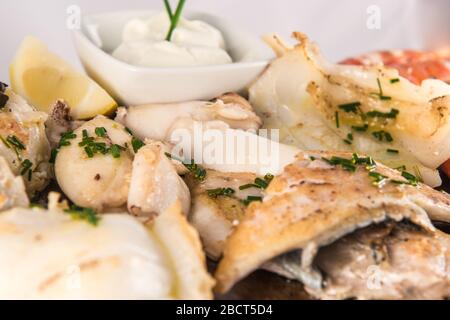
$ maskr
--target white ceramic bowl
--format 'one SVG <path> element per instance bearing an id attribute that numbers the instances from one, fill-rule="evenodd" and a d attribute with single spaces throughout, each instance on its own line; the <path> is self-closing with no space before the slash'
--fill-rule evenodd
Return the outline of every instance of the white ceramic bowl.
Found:
<path id="1" fill-rule="evenodd" d="M 119 103 L 127 105 L 137 105 L 149 103 L 156 103 L 175 102 L 202 99 L 211 99 L 225 92 L 241 92 L 261 73 L 271 59 L 271 55 L 260 39 L 252 36 L 233 24 L 218 17 L 203 13 L 187 13 L 186 18 L 202 20 L 218 28 L 222 33 L 226 41 L 227 49 L 233 60 L 232 64 L 205 66 L 162 68 L 132 66 L 116 59 L 109 54 L 120 44 L 124 25 L 132 18 L 145 18 L 156 11 L 122 11 L 86 16 L 82 18 L 81 29 L 74 31 L 74 42 L 80 59 L 87 73 L 91 77 L 107 90 Z"/>

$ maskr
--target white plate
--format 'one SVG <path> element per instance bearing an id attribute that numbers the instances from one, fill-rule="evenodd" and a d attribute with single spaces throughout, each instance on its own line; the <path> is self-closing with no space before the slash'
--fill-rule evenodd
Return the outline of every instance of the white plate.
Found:
<path id="1" fill-rule="evenodd" d="M 264 69 L 272 57 L 268 50 L 259 38 L 251 36 L 233 23 L 227 22 L 218 17 L 203 13 L 187 13 L 186 18 L 202 20 L 216 27 L 223 33 L 229 54 L 235 62 L 231 64 L 191 67 L 153 68 L 134 66 L 120 61 L 109 54 L 121 43 L 122 31 L 123 27 L 132 18 L 146 18 L 156 11 L 122 11 L 86 16 L 82 18 L 81 30 L 74 30 L 74 42 L 80 59 L 87 73 L 91 77 L 107 90 L 119 103 L 129 105 L 137 105 L 149 103 L 161 103 L 203 99 L 211 99 L 225 92 L 239 92 L 245 89 Z"/>

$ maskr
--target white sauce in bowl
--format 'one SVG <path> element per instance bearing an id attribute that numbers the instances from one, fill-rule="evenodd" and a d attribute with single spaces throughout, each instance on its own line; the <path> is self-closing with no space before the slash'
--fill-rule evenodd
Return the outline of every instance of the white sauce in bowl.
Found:
<path id="1" fill-rule="evenodd" d="M 178 25 L 174 31 L 170 42 L 165 40 L 170 24 L 169 18 L 165 12 L 151 16 L 147 19 L 134 19 L 129 21 L 124 27 L 122 37 L 122 43 L 114 50 L 113 55 L 115 58 L 133 65 L 148 67 L 171 67 L 226 64 L 233 61 L 226 51 L 225 42 L 221 32 L 212 26 L 202 21 L 180 18 Z"/>

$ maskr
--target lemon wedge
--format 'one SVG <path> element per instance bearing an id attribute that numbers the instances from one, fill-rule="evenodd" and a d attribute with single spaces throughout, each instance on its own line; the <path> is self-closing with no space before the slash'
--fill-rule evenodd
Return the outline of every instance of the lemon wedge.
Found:
<path id="1" fill-rule="evenodd" d="M 107 114 L 113 111 L 117 107 L 117 103 L 109 96 L 107 92 L 91 79 L 85 75 L 79 72 L 59 57 L 48 50 L 48 48 L 39 40 L 33 37 L 27 37 L 23 41 L 10 67 L 10 77 L 11 85 L 13 90 L 27 99 L 30 103 L 40 110 L 47 112 L 57 99 L 62 99 L 67 102 L 71 109 L 71 115 L 76 119 L 88 119 L 100 114 Z"/>

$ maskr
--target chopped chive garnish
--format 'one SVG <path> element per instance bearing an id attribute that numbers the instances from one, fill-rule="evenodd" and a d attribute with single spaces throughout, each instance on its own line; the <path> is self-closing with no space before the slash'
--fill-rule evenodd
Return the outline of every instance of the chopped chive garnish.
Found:
<path id="1" fill-rule="evenodd" d="M 376 93 L 376 94 L 380 99 L 381 100 L 390 100 L 391 98 L 392 97 L 386 96 L 383 95 L 383 91 L 381 85 L 380 79 L 378 77 L 377 79 L 377 84 L 379 89 L 379 93 Z"/>
<path id="2" fill-rule="evenodd" d="M 334 156 L 330 159 L 329 159 L 322 157 L 322 161 L 323 160 L 332 165 L 341 165 L 345 171 L 354 172 L 356 171 L 356 167 L 352 161 L 352 160 L 347 159 L 335 156 Z"/>
<path id="3" fill-rule="evenodd" d="M 240 201 L 246 205 L 248 205 L 252 202 L 258 201 L 260 202 L 262 201 L 262 197 L 260 196 L 247 196 L 247 198 L 243 200 Z"/>
<path id="4" fill-rule="evenodd" d="M 398 154 L 399 152 L 399 150 L 393 149 L 387 149 L 387 152 L 390 153 Z"/>
<path id="5" fill-rule="evenodd" d="M 89 158 L 93 158 L 94 157 L 94 153 L 90 146 L 86 146 L 85 148 L 84 146 L 84 150 L 87 155 Z"/>
<path id="6" fill-rule="evenodd" d="M 399 171 L 405 171 L 406 170 L 406 166 L 404 165 L 394 168 Z"/>
<path id="7" fill-rule="evenodd" d="M 27 175 L 28 179 L 28 181 L 31 181 L 32 173 L 32 168 L 33 164 L 30 160 L 26 159 L 21 163 L 20 168 L 21 168 L 20 172 L 20 175 L 25 176 L 23 175 Z"/>
<path id="8" fill-rule="evenodd" d="M 372 134 L 377 140 L 382 141 L 392 142 L 393 140 L 391 134 L 383 130 L 378 131 L 372 132 Z"/>
<path id="9" fill-rule="evenodd" d="M 103 127 L 96 127 L 95 130 L 95 134 L 99 137 L 106 137 L 107 133 L 106 129 Z"/>
<path id="10" fill-rule="evenodd" d="M 347 139 L 342 140 L 347 144 L 349 145 L 353 144 L 351 143 L 353 142 Z"/>
<path id="11" fill-rule="evenodd" d="M 361 126 L 352 126 L 351 128 L 356 131 L 360 132 L 364 132 L 367 131 L 368 127 L 368 124 L 365 124 Z"/>
<path id="12" fill-rule="evenodd" d="M 391 112 L 383 113 L 385 112 L 375 111 L 371 111 L 367 113 L 367 116 L 371 117 L 388 118 L 396 118 L 399 113 L 399 110 L 394 108 L 389 111 Z"/>
<path id="13" fill-rule="evenodd" d="M 111 156 L 112 154 L 113 158 L 120 158 L 121 147 L 119 145 L 115 144 L 113 144 L 110 148 Z"/>
<path id="14" fill-rule="evenodd" d="M 231 188 L 217 188 L 215 189 L 211 189 L 207 190 L 207 194 L 212 198 L 216 198 L 219 196 L 228 196 L 228 197 L 232 196 L 235 192 L 235 190 Z"/>
<path id="15" fill-rule="evenodd" d="M 342 104 L 338 106 L 338 108 L 347 112 L 357 113 L 358 109 L 358 107 L 362 104 L 359 102 L 352 102 L 350 103 Z"/>
<path id="16" fill-rule="evenodd" d="M 373 178 L 372 179 L 372 184 L 378 186 L 382 185 L 388 178 L 388 177 L 379 173 L 372 171 L 369 172 L 369 177 Z"/>
<path id="17" fill-rule="evenodd" d="M 398 78 L 392 78 L 391 80 L 390 78 L 390 83 L 393 84 L 398 82 L 401 80 Z"/>
<path id="18" fill-rule="evenodd" d="M 337 110 L 335 113 L 335 119 L 336 127 L 338 128 L 340 127 L 339 118 L 339 113 Z"/>
<path id="19" fill-rule="evenodd" d="M 173 156 L 169 153 L 165 151 L 165 155 L 170 159 L 176 160 L 182 163 L 193 175 L 196 180 L 201 181 L 205 180 L 207 174 L 206 170 L 199 165 L 195 164 L 194 160 L 192 159 L 190 163 L 187 163 L 183 160 L 177 158 Z"/>
<path id="20" fill-rule="evenodd" d="M 143 141 L 134 137 L 133 136 L 131 142 L 134 153 L 137 153 L 139 149 L 143 147 L 146 144 Z"/>
<path id="21" fill-rule="evenodd" d="M 8 143 L 14 147 L 19 150 L 25 150 L 26 147 L 25 146 L 15 135 L 9 135 L 6 140 Z"/>
<path id="22" fill-rule="evenodd" d="M 271 181 L 272 181 L 274 177 L 272 174 L 269 173 L 265 175 L 263 179 L 259 178 L 254 179 L 254 183 L 245 184 L 240 186 L 239 188 L 240 190 L 244 190 L 249 188 L 253 188 L 266 189 Z"/>
<path id="23" fill-rule="evenodd" d="M 69 209 L 65 209 L 64 211 L 69 214 L 74 220 L 83 220 L 89 223 L 94 226 L 97 226 L 100 220 L 100 218 L 93 209 L 89 208 L 85 208 L 74 205 L 72 205 Z"/>

